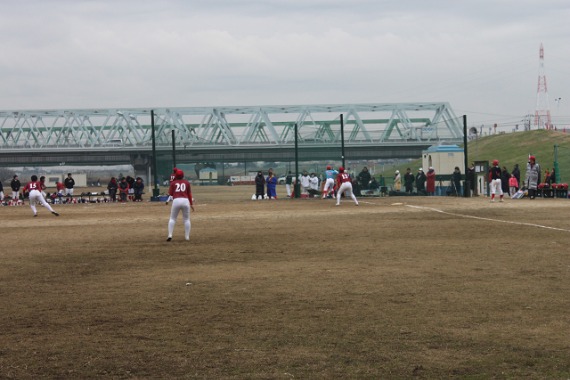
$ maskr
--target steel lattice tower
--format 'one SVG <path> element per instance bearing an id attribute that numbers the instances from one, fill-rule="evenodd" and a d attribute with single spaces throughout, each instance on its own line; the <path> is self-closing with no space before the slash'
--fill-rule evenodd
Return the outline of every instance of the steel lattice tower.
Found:
<path id="1" fill-rule="evenodd" d="M 549 106 L 547 83 L 544 67 L 544 50 L 543 45 L 541 42 L 539 53 L 539 68 L 537 92 L 537 100 L 535 114 L 535 119 L 534 124 L 537 128 L 541 128 L 542 124 L 546 129 L 550 129 L 552 125 L 551 120 L 551 116 Z"/>

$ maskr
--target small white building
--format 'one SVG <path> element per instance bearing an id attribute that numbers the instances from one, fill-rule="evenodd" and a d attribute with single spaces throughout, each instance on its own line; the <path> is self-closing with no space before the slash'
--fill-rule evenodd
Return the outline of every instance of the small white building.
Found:
<path id="1" fill-rule="evenodd" d="M 464 175 L 464 149 L 456 145 L 435 145 L 422 152 L 422 163 L 424 171 L 427 173 L 429 167 L 433 167 L 437 175 L 450 175 L 453 173 L 456 166 L 460 168 L 462 175 Z"/>
<path id="2" fill-rule="evenodd" d="M 436 195 L 446 195 L 446 191 L 451 184 L 451 177 L 456 167 L 459 167 L 463 178 L 465 178 L 464 159 L 464 149 L 456 145 L 437 145 L 429 148 L 422 153 L 422 166 L 424 173 L 428 173 L 429 167 L 433 167 L 436 174 Z M 461 193 L 461 188 L 456 190 Z"/>
<path id="3" fill-rule="evenodd" d="M 47 187 L 55 187 L 57 182 L 63 182 L 67 176 L 67 172 L 63 174 L 49 174 L 45 176 L 46 180 L 45 182 Z M 78 173 L 76 174 L 72 173 L 72 177 L 75 182 L 75 187 L 87 187 L 87 175 L 83 173 Z"/>
<path id="4" fill-rule="evenodd" d="M 200 180 L 202 184 L 209 183 L 207 184 L 217 183 L 218 177 L 218 173 L 216 169 L 210 168 L 204 168 L 199 171 L 199 175 L 198 179 Z"/>

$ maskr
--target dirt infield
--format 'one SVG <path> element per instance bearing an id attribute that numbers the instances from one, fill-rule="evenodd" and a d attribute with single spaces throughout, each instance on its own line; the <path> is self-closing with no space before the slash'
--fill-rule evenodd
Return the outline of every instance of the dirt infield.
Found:
<path id="1" fill-rule="evenodd" d="M 570 374 L 570 253 L 570 201 L 561 199 L 512 200 L 491 204 L 487 198 L 405 197 L 363 198 L 359 207 L 346 200 L 337 208 L 332 200 L 303 200 L 251 201 L 252 187 L 195 187 L 196 212 L 192 214 L 191 242 L 185 241 L 180 218 L 172 242 L 166 242 L 169 208 L 162 203 L 56 205 L 60 218 L 41 208 L 36 219 L 28 207 L 0 207 L 2 239 L 0 278 L 0 378 L 197 378 L 204 379 L 413 378 L 568 378 Z"/>

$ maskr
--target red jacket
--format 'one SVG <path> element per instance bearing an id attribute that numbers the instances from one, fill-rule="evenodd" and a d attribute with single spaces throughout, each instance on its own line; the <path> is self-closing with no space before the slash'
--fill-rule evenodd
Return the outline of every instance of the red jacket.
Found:
<path id="1" fill-rule="evenodd" d="M 426 184 L 426 191 L 429 193 L 434 193 L 435 191 L 435 178 L 436 174 L 434 170 L 429 170 L 426 175 L 427 179 Z"/>

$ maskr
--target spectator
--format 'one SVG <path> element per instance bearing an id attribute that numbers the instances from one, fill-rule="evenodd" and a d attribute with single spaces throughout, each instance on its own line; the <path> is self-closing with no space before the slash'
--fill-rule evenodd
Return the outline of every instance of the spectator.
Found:
<path id="1" fill-rule="evenodd" d="M 109 182 L 107 187 L 109 194 L 109 196 L 112 202 L 116 202 L 116 196 L 118 188 L 118 184 L 116 178 L 114 177 L 112 177 Z"/>
<path id="2" fill-rule="evenodd" d="M 380 185 L 380 184 L 376 179 L 375 177 L 372 177 L 369 188 L 372 190 L 377 191 L 379 189 Z"/>
<path id="3" fill-rule="evenodd" d="M 550 185 L 550 172 L 549 168 L 546 168 L 545 171 L 544 182 L 549 185 Z"/>
<path id="4" fill-rule="evenodd" d="M 394 182 L 394 190 L 398 192 L 402 191 L 401 190 L 401 176 L 399 170 L 397 170 L 395 171 Z"/>
<path id="5" fill-rule="evenodd" d="M 291 197 L 292 193 L 293 177 L 291 171 L 289 171 L 285 179 L 285 184 L 287 196 L 289 198 Z"/>
<path id="6" fill-rule="evenodd" d="M 360 196 L 362 195 L 361 190 L 360 183 L 357 178 L 352 178 L 351 176 L 352 188 L 352 193 L 356 196 Z M 338 187 L 337 189 L 337 194 L 338 192 Z M 338 179 L 338 176 L 337 177 Z"/>
<path id="7" fill-rule="evenodd" d="M 265 194 L 264 188 L 265 186 L 265 179 L 261 171 L 258 171 L 257 175 L 255 178 L 255 183 L 256 189 L 255 198 L 258 199 L 263 199 Z"/>
<path id="8" fill-rule="evenodd" d="M 436 195 L 435 194 L 435 179 L 436 175 L 435 171 L 433 167 L 429 167 L 426 177 L 427 187 L 426 185 L 427 195 L 432 196 Z"/>
<path id="9" fill-rule="evenodd" d="M 19 193 L 21 185 L 17 175 L 14 175 L 12 180 L 11 182 L 12 196 L 12 200 L 17 201 L 19 200 Z"/>
<path id="10" fill-rule="evenodd" d="M 471 167 L 467 168 L 466 177 L 466 182 L 467 180 L 466 186 L 469 190 L 470 191 L 469 196 L 470 196 L 474 195 L 476 186 L 476 174 L 475 167 L 474 163 L 471 163 Z"/>
<path id="11" fill-rule="evenodd" d="M 553 168 L 550 174 L 550 182 L 551 184 L 555 184 L 556 182 L 556 175 L 555 168 Z"/>
<path id="12" fill-rule="evenodd" d="M 452 174 L 452 182 L 453 190 L 456 196 L 460 196 L 461 184 L 461 172 L 458 166 L 456 166 L 453 173 Z"/>
<path id="13" fill-rule="evenodd" d="M 314 172 L 310 174 L 309 181 L 309 190 L 308 190 L 311 197 L 318 196 L 319 194 L 319 179 Z"/>
<path id="14" fill-rule="evenodd" d="M 130 187 L 125 177 L 122 177 L 121 180 L 118 185 L 118 188 L 120 196 L 120 202 L 124 203 L 127 201 Z"/>
<path id="15" fill-rule="evenodd" d="M 512 173 L 515 177 L 517 180 L 517 181 L 519 188 L 521 183 L 520 172 L 519 165 L 517 164 L 516 163 L 513 169 Z M 519 190 L 518 186 L 517 188 L 517 192 Z"/>
<path id="16" fill-rule="evenodd" d="M 422 168 L 419 168 L 415 178 L 415 182 L 418 195 L 425 195 L 426 191 L 425 187 L 425 183 L 427 178 Z"/>
<path id="17" fill-rule="evenodd" d="M 414 176 L 411 172 L 411 168 L 407 168 L 404 176 L 404 180 L 405 192 L 410 194 L 413 192 L 413 188 L 415 180 Z"/>
<path id="18" fill-rule="evenodd" d="M 137 202 L 141 202 L 142 200 L 142 196 L 144 189 L 144 183 L 141 177 L 137 177 L 134 183 L 133 184 L 133 189 L 134 197 L 133 201 Z"/>
<path id="19" fill-rule="evenodd" d="M 4 200 L 4 193 L 2 181 L 0 179 L 0 202 L 3 202 Z"/>
<path id="20" fill-rule="evenodd" d="M 528 195 L 530 199 L 534 199 L 536 196 L 538 185 L 540 182 L 541 176 L 540 165 L 536 161 L 535 156 L 530 156 L 529 161 L 527 165 L 525 177 L 525 185 L 528 190 Z"/>
<path id="21" fill-rule="evenodd" d="M 511 176 L 509 179 L 509 192 L 511 199 L 517 191 L 518 187 L 518 182 L 514 174 L 511 174 Z"/>
<path id="22" fill-rule="evenodd" d="M 308 173 L 305 169 L 302 174 L 301 174 L 299 178 L 301 189 L 301 194 L 303 195 L 307 195 L 309 194 L 310 182 L 310 178 Z"/>
<path id="23" fill-rule="evenodd" d="M 364 190 L 368 189 L 371 178 L 371 174 L 369 172 L 367 167 L 363 167 L 362 171 L 359 174 L 357 178 L 358 178 L 358 182 L 360 186 L 360 188 Z"/>
<path id="24" fill-rule="evenodd" d="M 274 173 L 272 169 L 268 170 L 268 175 L 266 179 L 267 193 L 268 198 L 271 199 L 277 199 L 276 189 L 277 185 L 277 178 Z"/>
<path id="25" fill-rule="evenodd" d="M 126 182 L 127 182 L 129 186 L 128 195 L 128 199 L 130 200 L 134 200 L 134 186 L 135 180 L 133 177 L 129 176 L 126 177 Z"/>
<path id="26" fill-rule="evenodd" d="M 501 170 L 501 185 L 503 193 L 504 194 L 509 194 L 509 183 L 510 175 L 508 172 L 506 167 L 504 165 Z"/>
<path id="27" fill-rule="evenodd" d="M 68 173 L 67 177 L 65 178 L 64 183 L 66 189 L 66 193 L 65 195 L 69 197 L 73 197 L 75 182 L 73 178 L 71 173 Z"/>

